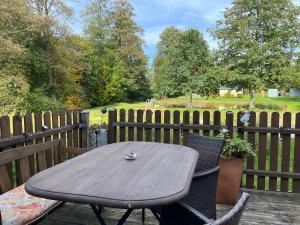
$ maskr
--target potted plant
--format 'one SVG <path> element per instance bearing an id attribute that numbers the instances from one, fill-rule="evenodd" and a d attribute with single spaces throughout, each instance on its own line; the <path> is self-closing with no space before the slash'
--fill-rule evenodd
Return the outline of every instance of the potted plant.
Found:
<path id="1" fill-rule="evenodd" d="M 217 203 L 222 204 L 235 205 L 238 199 L 241 180 L 243 169 L 243 163 L 245 158 L 249 155 L 255 155 L 254 151 L 251 144 L 248 141 L 237 136 L 232 137 L 234 138 L 228 139 L 226 138 L 226 143 L 222 154 L 219 163 L 220 169 L 217 186 Z M 223 129 L 224 136 L 226 137 L 227 132 Z"/>

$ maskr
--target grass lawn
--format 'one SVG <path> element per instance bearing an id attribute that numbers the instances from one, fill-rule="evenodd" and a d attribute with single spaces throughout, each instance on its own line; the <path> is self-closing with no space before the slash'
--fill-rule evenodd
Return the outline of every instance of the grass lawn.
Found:
<path id="1" fill-rule="evenodd" d="M 168 108 L 158 105 L 150 109 L 157 110 L 155 109 L 162 110 L 167 110 L 173 111 L 178 110 L 182 112 L 186 110 L 191 111 L 200 110 L 198 111 L 203 111 L 207 110 L 212 112 L 217 110 L 221 111 L 222 115 L 222 121 L 225 117 L 226 111 L 231 111 L 235 112 L 240 111 L 244 111 L 244 109 L 239 109 L 232 107 L 225 106 L 227 103 L 234 105 L 234 104 L 247 103 L 249 102 L 249 97 L 237 98 L 229 98 L 220 97 L 216 98 L 211 98 L 207 99 L 201 98 L 196 98 L 193 100 L 195 103 L 199 102 L 206 103 L 210 103 L 219 108 L 214 108 L 206 109 L 197 107 L 193 108 L 172 107 Z M 254 111 L 259 112 L 263 111 L 272 112 L 276 111 L 281 113 L 286 112 L 291 112 L 294 114 L 300 111 L 300 97 L 279 97 L 275 98 L 261 97 L 256 97 L 255 102 L 259 104 L 269 104 L 280 105 L 284 107 L 284 110 L 270 110 L 254 109 Z M 122 108 L 126 110 L 131 109 L 137 110 L 138 109 L 147 109 L 145 102 L 126 103 L 117 103 L 105 106 L 108 108 L 115 108 L 118 110 Z M 101 107 L 94 108 L 88 109 L 90 112 L 90 124 L 97 124 L 101 123 L 101 119 L 102 115 L 101 111 Z M 175 102 L 187 101 L 189 98 L 176 98 L 171 100 Z M 103 117 L 103 122 L 107 123 L 108 119 L 106 113 Z"/>

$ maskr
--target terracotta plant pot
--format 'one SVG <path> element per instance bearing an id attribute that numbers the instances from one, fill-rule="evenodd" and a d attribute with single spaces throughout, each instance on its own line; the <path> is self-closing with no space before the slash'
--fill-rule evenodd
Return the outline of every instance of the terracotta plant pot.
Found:
<path id="1" fill-rule="evenodd" d="M 217 203 L 220 204 L 235 205 L 238 199 L 241 180 L 243 168 L 243 160 L 241 159 L 220 159 L 219 163 L 220 167 L 220 169 L 217 186 Z"/>

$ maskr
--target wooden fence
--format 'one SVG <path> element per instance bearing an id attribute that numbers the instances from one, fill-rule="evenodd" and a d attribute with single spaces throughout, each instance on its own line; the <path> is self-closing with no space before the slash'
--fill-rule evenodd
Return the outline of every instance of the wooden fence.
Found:
<path id="1" fill-rule="evenodd" d="M 62 139 L 65 146 L 72 147 L 81 147 L 85 148 L 88 147 L 89 113 L 78 110 L 73 111 L 49 112 L 31 114 L 27 114 L 24 116 L 18 115 L 12 116 L 14 117 L 4 116 L 0 117 L 0 151 L 4 151 L 12 148 L 46 142 L 58 139 Z M 38 172 L 38 166 L 37 157 L 29 156 L 30 176 L 31 176 Z M 18 173 L 18 164 L 13 163 L 8 166 L 9 172 L 11 177 L 14 177 L 14 184 L 18 183 L 17 175 Z M 52 151 L 47 151 L 46 159 L 49 167 L 53 159 L 53 155 Z"/>
<path id="2" fill-rule="evenodd" d="M 248 140 L 256 148 L 256 156 L 246 158 L 242 186 L 251 189 L 265 190 L 300 193 L 300 113 L 295 114 L 295 121 L 292 121 L 292 114 L 287 112 L 281 117 L 279 113 L 275 112 L 271 113 L 263 112 L 259 113 L 251 112 L 249 123 L 247 126 L 240 122 L 243 111 L 236 114 L 227 111 L 225 120 L 222 120 L 220 111 L 216 111 L 212 113 L 208 111 L 201 113 L 198 111 L 191 112 L 187 111 L 181 113 L 177 111 L 172 112 L 168 111 L 134 110 L 126 111 L 122 108 L 119 112 L 112 110 L 109 111 L 109 143 L 128 141 L 150 141 L 179 144 L 186 144 L 186 134 L 190 132 L 208 136 L 216 136 L 222 128 L 227 128 L 231 137 L 237 135 Z M 293 123 L 295 127 L 291 128 Z"/>

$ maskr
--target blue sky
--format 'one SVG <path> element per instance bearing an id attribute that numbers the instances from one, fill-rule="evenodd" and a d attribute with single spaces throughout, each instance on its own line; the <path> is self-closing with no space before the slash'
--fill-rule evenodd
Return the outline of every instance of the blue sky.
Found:
<path id="1" fill-rule="evenodd" d="M 182 29 L 193 28 L 198 28 L 203 34 L 211 49 L 218 47 L 216 41 L 211 37 L 207 31 L 207 29 L 214 27 L 216 20 L 222 18 L 222 14 L 226 8 L 230 6 L 231 0 L 128 0 L 134 7 L 136 16 L 135 20 L 144 30 L 144 37 L 146 44 L 144 48 L 146 54 L 151 60 L 155 56 L 156 48 L 156 43 L 158 42 L 160 33 L 167 27 L 171 26 L 175 26 Z M 84 8 L 88 4 L 89 0 L 77 0 L 77 2 L 72 2 L 71 5 L 74 10 L 74 17 L 71 26 L 75 33 L 82 33 L 83 28 L 82 19 L 80 13 Z M 300 5 L 300 0 L 294 0 L 295 3 Z"/>

